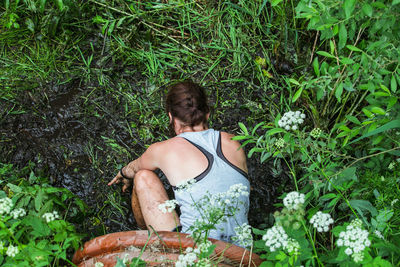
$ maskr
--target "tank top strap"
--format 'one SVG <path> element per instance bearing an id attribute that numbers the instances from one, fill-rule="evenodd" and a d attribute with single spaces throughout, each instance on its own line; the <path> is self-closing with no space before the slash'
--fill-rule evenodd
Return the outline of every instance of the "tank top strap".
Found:
<path id="1" fill-rule="evenodd" d="M 198 132 L 186 132 L 178 135 L 178 137 L 182 137 L 189 141 L 197 147 L 201 147 L 203 149 L 199 149 L 203 152 L 203 150 L 204 150 L 215 156 L 217 156 L 217 149 L 219 137 L 220 132 L 213 129 L 209 129 L 204 131 Z"/>

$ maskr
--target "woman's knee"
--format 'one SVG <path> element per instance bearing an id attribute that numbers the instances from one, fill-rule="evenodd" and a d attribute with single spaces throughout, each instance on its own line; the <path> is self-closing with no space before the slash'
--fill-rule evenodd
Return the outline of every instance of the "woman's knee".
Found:
<path id="1" fill-rule="evenodd" d="M 156 174 L 152 171 L 148 170 L 139 170 L 135 175 L 134 182 L 135 190 L 138 191 L 142 191 L 151 188 L 154 183 L 157 182 L 155 178 L 157 178 Z"/>

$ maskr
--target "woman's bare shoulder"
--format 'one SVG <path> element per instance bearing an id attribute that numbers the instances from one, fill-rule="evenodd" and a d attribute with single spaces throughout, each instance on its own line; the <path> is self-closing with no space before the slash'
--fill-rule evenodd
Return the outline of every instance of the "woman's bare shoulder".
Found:
<path id="1" fill-rule="evenodd" d="M 228 143 L 229 145 L 234 146 L 238 148 L 241 146 L 240 142 L 236 141 L 237 140 L 232 140 L 232 139 L 235 135 L 230 133 L 221 131 L 221 136 L 222 142 Z"/>

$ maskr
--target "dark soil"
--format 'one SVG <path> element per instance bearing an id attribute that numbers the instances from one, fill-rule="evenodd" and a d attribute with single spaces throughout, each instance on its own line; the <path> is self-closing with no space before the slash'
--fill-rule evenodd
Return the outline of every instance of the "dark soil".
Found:
<path id="1" fill-rule="evenodd" d="M 18 104 L 25 113 L 19 114 L 4 114 L 3 111 L 9 110 L 12 103 L 1 100 L 0 134 L 1 140 L 0 154 L 3 162 L 12 163 L 16 166 L 22 167 L 32 161 L 35 165 L 35 172 L 49 177 L 53 185 L 67 188 L 88 204 L 89 210 L 88 218 L 78 224 L 79 230 L 94 236 L 119 231 L 133 230 L 137 228 L 130 210 L 130 194 L 121 194 L 119 187 L 108 187 L 107 182 L 113 178 L 117 171 L 115 166 L 135 158 L 144 151 L 145 145 L 136 132 L 129 134 L 124 126 L 127 120 L 122 113 L 123 105 L 116 96 L 104 89 L 96 89 L 96 85 L 86 84 L 77 79 L 61 85 L 53 84 L 40 85 L 36 89 L 23 91 L 18 98 Z M 266 222 L 269 212 L 273 211 L 273 204 L 284 187 L 291 186 L 287 176 L 283 173 L 273 176 L 269 164 L 260 164 L 258 158 L 253 156 L 248 162 L 252 188 L 251 192 L 250 225 L 257 227 Z M 246 118 L 251 116 L 251 111 L 236 106 L 224 107 L 222 117 L 221 107 L 217 106 L 212 117 L 212 128 L 235 132 L 238 122 L 246 122 Z M 103 137 L 112 137 L 119 146 L 125 148 L 130 155 L 122 154 L 110 148 Z M 224 95 L 224 90 L 230 91 L 229 86 L 221 89 L 220 94 Z M 159 132 L 166 135 L 167 126 Z M 121 212 L 116 208 L 115 203 L 120 205 Z M 260 92 L 254 92 L 256 99 Z M 216 96 L 212 95 L 210 100 L 215 100 Z"/>

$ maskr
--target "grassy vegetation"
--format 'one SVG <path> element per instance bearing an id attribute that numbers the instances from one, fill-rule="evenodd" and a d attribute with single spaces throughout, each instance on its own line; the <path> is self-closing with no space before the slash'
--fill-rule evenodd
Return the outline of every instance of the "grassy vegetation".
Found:
<path id="1" fill-rule="evenodd" d="M 119 191 L 103 188 L 121 164 L 141 154 L 148 144 L 168 137 L 167 118 L 162 109 L 166 85 L 173 80 L 190 78 L 206 87 L 213 105 L 211 126 L 238 133 L 252 156 L 263 162 L 275 177 L 290 176 L 292 188 L 307 194 L 310 217 L 319 209 L 332 213 L 338 225 L 359 217 L 371 232 L 380 229 L 389 244 L 399 245 L 398 229 L 399 167 L 399 80 L 400 1 L 310 1 L 306 0 L 236 1 L 139 1 L 129 0 L 101 1 L 40 0 L 5 1 L 0 4 L 0 151 L 4 163 L 13 163 L 23 167 L 30 160 L 49 175 L 54 184 L 81 192 L 80 198 L 87 198 L 93 208 L 89 220 L 80 226 L 85 229 L 94 229 L 97 236 L 116 228 L 126 230 L 125 216 L 130 208 Z M 315 265 L 327 261 L 321 255 L 331 248 L 335 237 L 314 237 L 312 256 L 302 261 Z M 305 122 L 296 131 L 280 128 L 279 119 L 289 110 L 301 110 L 306 116 Z M 381 251 L 382 244 L 367 251 L 374 259 L 381 257 L 394 265 L 399 259 L 398 249 Z M 382 210 L 393 211 L 389 219 L 382 219 Z M 317 127 L 323 132 L 315 138 L 309 134 Z M 274 197 L 289 190 L 279 188 Z M 30 150 L 28 140 L 38 143 Z M 273 254 L 269 259 L 273 261 L 281 257 Z M 254 179 L 264 179 L 261 171 Z M 372 207 L 377 213 L 365 212 Z"/>

